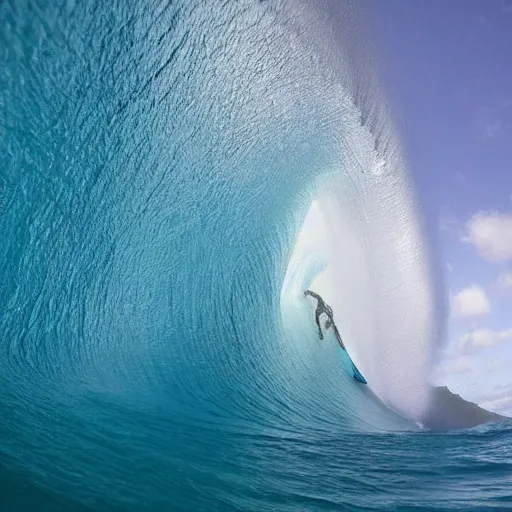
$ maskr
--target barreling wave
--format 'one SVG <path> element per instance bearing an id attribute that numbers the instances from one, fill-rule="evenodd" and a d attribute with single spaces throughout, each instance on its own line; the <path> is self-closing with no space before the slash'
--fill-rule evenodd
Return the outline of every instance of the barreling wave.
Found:
<path id="1" fill-rule="evenodd" d="M 353 510 L 373 507 L 359 492 L 390 497 L 384 470 L 381 481 L 352 473 L 355 466 L 368 469 L 385 454 L 389 464 L 428 408 L 428 373 L 432 350 L 442 331 L 442 309 L 413 188 L 363 41 L 360 17 L 353 3 L 326 1 L 216 1 L 40 2 L 9 0 L 0 4 L 1 82 L 0 226 L 1 246 L 0 298 L 1 468 L 14 509 L 38 505 L 38 510 L 251 510 L 318 510 L 350 503 Z M 318 287 L 333 307 L 347 347 L 368 380 L 368 387 L 358 385 L 344 369 L 336 343 L 317 343 L 312 311 L 300 293 L 309 285 Z M 399 448 L 390 455 L 385 439 L 373 444 L 378 432 L 392 432 Z M 421 486 L 406 482 L 413 501 L 421 494 Z M 314 234 L 302 229 L 308 210 Z M 339 476 L 344 477 L 344 494 L 338 494 Z M 413 469 L 416 458 L 401 462 Z"/>

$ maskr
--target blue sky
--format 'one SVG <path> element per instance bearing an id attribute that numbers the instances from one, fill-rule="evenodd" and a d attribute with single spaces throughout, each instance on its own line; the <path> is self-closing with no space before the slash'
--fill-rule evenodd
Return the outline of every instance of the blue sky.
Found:
<path id="1" fill-rule="evenodd" d="M 446 290 L 451 302 L 448 342 L 433 378 L 466 398 L 498 411 L 512 414 L 512 0 L 431 0 L 427 1 L 369 0 L 372 37 L 379 60 L 379 74 L 392 107 L 407 157 L 418 186 L 445 275 Z"/>

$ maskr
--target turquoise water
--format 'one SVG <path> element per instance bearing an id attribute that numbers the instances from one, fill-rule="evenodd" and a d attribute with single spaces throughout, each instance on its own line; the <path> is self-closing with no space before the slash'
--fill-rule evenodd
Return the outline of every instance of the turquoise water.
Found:
<path id="1" fill-rule="evenodd" d="M 350 8 L 329 2 L 185 1 L 96 2 L 6 0 L 0 3 L 0 334 L 0 510 L 5 511 L 136 511 L 505 510 L 511 506 L 512 432 L 509 424 L 494 424 L 463 431 L 429 433 L 383 404 L 404 411 L 423 400 L 419 382 L 396 366 L 395 344 L 379 338 L 386 351 L 379 355 L 357 335 L 346 342 L 369 385 L 355 383 L 331 334 L 319 342 L 310 304 L 282 291 L 297 235 L 311 203 L 325 183 L 365 192 L 341 197 L 342 206 L 401 189 L 381 185 L 380 171 L 392 161 L 394 145 L 385 132 L 380 103 L 370 103 L 373 79 L 367 70 Z M 421 374 L 438 317 L 429 311 L 416 321 L 414 343 L 399 345 L 403 366 Z M 405 274 L 426 268 L 422 257 L 394 267 Z M 373 173 L 359 173 L 369 153 L 379 156 Z M 381 250 L 370 275 L 386 289 L 375 268 L 389 264 Z M 383 302 L 400 300 L 387 295 L 371 311 L 376 331 Z M 362 327 L 345 323 L 335 307 L 342 332 L 355 332 Z M 319 268 L 316 259 L 304 272 L 310 282 Z M 370 230 L 364 233 L 366 243 L 376 243 Z M 403 378 L 412 383 L 401 396 Z M 372 208 L 364 206 L 365 218 L 372 218 Z M 422 299 L 414 312 L 429 302 Z"/>

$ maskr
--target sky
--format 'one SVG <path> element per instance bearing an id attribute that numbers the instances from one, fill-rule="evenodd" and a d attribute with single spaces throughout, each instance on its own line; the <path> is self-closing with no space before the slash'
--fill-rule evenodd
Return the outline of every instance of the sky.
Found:
<path id="1" fill-rule="evenodd" d="M 444 285 L 450 308 L 445 346 L 439 349 L 439 362 L 432 378 L 435 383 L 445 385 L 458 394 L 489 409 L 512 416 L 512 0 L 430 0 L 418 1 L 390 0 L 369 0 L 370 26 L 382 84 L 395 118 L 406 156 L 420 193 L 430 234 L 444 277 Z"/>

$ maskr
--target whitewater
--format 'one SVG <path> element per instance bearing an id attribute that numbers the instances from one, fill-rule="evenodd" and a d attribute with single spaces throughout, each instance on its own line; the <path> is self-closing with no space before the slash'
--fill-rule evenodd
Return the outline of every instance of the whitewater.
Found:
<path id="1" fill-rule="evenodd" d="M 421 201 L 379 82 L 364 19 L 364 2 L 280 0 L 204 0 L 60 1 L 6 0 L 0 3 L 0 510 L 4 511 L 229 511 L 506 510 L 511 507 L 512 427 L 508 420 L 470 411 L 464 419 L 432 390 L 428 380 L 445 332 L 444 289 L 423 220 Z M 330 330 L 320 342 L 314 320 L 314 304 L 302 295 L 307 287 L 319 292 L 331 306 L 348 352 L 369 383 L 355 382 L 344 354 Z"/>

